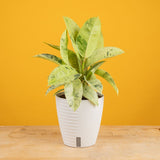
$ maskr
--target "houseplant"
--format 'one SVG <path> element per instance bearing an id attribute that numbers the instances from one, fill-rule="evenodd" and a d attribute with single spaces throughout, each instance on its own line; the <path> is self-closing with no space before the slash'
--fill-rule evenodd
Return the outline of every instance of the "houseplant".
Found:
<path id="1" fill-rule="evenodd" d="M 124 53 L 121 49 L 114 47 L 104 47 L 103 36 L 101 30 L 101 25 L 100 21 L 98 17 L 94 17 L 87 20 L 81 28 L 71 19 L 67 17 L 63 17 L 66 25 L 66 29 L 63 33 L 60 40 L 60 46 L 54 45 L 47 43 L 46 44 L 55 49 L 60 50 L 61 58 L 54 55 L 48 54 L 40 54 L 35 56 L 41 58 L 54 62 L 59 65 L 59 66 L 52 71 L 48 78 L 48 83 L 49 87 L 46 93 L 48 93 L 57 87 L 64 86 L 64 89 L 60 89 L 55 93 L 56 97 L 56 102 L 58 118 L 61 132 L 64 143 L 69 146 L 76 147 L 85 147 L 90 146 L 96 143 L 97 136 L 99 131 L 101 119 L 103 108 L 103 102 L 104 98 L 102 94 L 103 87 L 100 81 L 96 78 L 95 74 L 96 75 L 100 76 L 106 80 L 111 84 L 118 94 L 118 89 L 114 81 L 109 73 L 99 68 L 104 62 L 103 59 L 115 56 Z M 75 52 L 67 48 L 68 40 L 68 33 L 69 35 Z"/>

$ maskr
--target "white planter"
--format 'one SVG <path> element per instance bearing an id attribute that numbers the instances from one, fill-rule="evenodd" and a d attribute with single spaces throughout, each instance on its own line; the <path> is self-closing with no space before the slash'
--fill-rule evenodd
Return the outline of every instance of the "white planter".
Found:
<path id="1" fill-rule="evenodd" d="M 56 103 L 58 118 L 60 129 L 62 136 L 63 141 L 65 145 L 73 147 L 86 147 L 94 145 L 96 142 L 100 126 L 103 108 L 104 96 L 102 96 L 99 100 L 99 106 L 95 106 L 87 100 L 82 100 L 79 108 L 74 112 L 69 106 L 65 98 L 61 98 L 59 93 L 56 97 Z"/>

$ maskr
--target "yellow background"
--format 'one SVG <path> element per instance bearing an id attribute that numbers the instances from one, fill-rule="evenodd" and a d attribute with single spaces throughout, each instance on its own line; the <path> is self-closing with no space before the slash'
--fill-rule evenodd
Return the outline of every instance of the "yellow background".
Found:
<path id="1" fill-rule="evenodd" d="M 65 29 L 65 25 L 63 20 L 63 16 L 71 17 L 74 20 L 81 26 L 89 18 L 95 16 L 99 16 L 102 24 L 102 30 L 105 42 L 105 46 L 115 46 L 124 50 L 125 54 L 110 59 L 101 67 L 110 73 L 114 79 L 120 91 L 119 97 L 108 83 L 101 79 L 104 85 L 104 91 L 105 99 L 103 116 L 102 120 L 102 124 L 113 125 L 160 125 L 160 119 L 160 64 L 160 0 L 100 0 L 96 1 L 90 0 L 68 0 L 64 1 L 60 0 L 0 0 L 0 125 L 53 125 L 58 124 L 55 104 L 55 100 L 52 93 L 45 97 L 45 92 L 47 89 L 47 78 L 49 74 L 57 65 L 44 60 L 33 58 L 33 55 L 41 53 L 52 53 L 60 56 L 59 52 L 43 44 L 44 41 L 59 45 L 60 36 Z"/>

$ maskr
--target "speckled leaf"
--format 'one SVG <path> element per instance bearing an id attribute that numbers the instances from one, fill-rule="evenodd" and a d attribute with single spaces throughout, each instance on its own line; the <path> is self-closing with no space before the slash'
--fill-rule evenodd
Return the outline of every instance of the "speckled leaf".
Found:
<path id="1" fill-rule="evenodd" d="M 90 86 L 89 86 L 85 83 L 84 82 L 83 89 L 83 96 L 89 100 L 91 102 L 97 106 L 98 106 L 98 96 L 95 90 Z"/>
<path id="2" fill-rule="evenodd" d="M 46 95 L 51 91 L 56 88 L 62 85 L 60 84 L 56 85 L 53 85 L 48 88 L 46 92 Z"/>
<path id="3" fill-rule="evenodd" d="M 61 89 L 57 91 L 52 95 L 54 96 L 63 91 L 65 89 Z"/>
<path id="4" fill-rule="evenodd" d="M 47 60 L 48 60 L 55 63 L 60 65 L 64 64 L 63 60 L 60 58 L 54 55 L 48 54 L 38 54 L 40 55 L 33 56 L 36 57 L 41 58 Z"/>
<path id="5" fill-rule="evenodd" d="M 78 52 L 76 44 L 76 38 L 78 33 L 80 29 L 78 25 L 70 18 L 68 17 L 64 17 L 64 19 L 66 26 L 68 32 L 72 43 L 74 49 L 77 54 Z M 77 55 L 78 57 L 78 54 Z"/>
<path id="6" fill-rule="evenodd" d="M 46 44 L 51 47 L 60 51 L 60 46 L 51 44 L 49 43 L 43 42 Z M 68 49 L 69 52 L 73 52 L 74 53 L 73 51 Z"/>
<path id="7" fill-rule="evenodd" d="M 86 66 L 92 65 L 93 64 L 98 61 L 106 58 L 113 57 L 120 54 L 124 53 L 124 51 L 118 48 L 114 47 L 105 47 L 103 48 L 102 48 L 95 50 L 93 54 L 88 58 L 86 62 Z"/>
<path id="8" fill-rule="evenodd" d="M 101 32 L 98 40 L 96 49 L 101 48 L 105 47 L 104 46 L 104 41 L 102 32 Z"/>
<path id="9" fill-rule="evenodd" d="M 85 23 L 80 30 L 77 36 L 76 43 L 78 47 L 78 50 L 81 55 L 81 56 L 86 58 L 90 56 L 96 48 L 100 34 L 101 30 L 101 25 L 100 21 L 98 17 L 94 17 L 92 18 L 91 18 L 85 22 Z"/>
<path id="10" fill-rule="evenodd" d="M 60 46 L 55 45 L 45 42 L 44 43 L 51 47 L 55 49 L 60 50 Z"/>
<path id="11" fill-rule="evenodd" d="M 69 50 L 68 52 L 68 56 L 69 64 L 78 71 L 79 71 L 79 69 L 78 60 L 76 55 L 73 51 Z"/>
<path id="12" fill-rule="evenodd" d="M 100 83 L 100 79 L 99 81 L 93 73 L 91 77 L 88 81 L 85 77 L 85 80 L 93 89 L 102 94 L 103 86 L 101 82 Z"/>
<path id="13" fill-rule="evenodd" d="M 119 92 L 117 87 L 113 79 L 109 73 L 101 69 L 99 69 L 94 73 L 100 76 L 110 83 L 115 90 L 117 94 L 117 96 Z"/>
<path id="14" fill-rule="evenodd" d="M 79 66 L 77 57 L 76 53 L 72 52 L 74 51 L 68 49 L 68 54 L 64 54 L 64 58 L 68 59 L 69 62 L 66 64 L 69 64 L 78 71 L 79 71 Z M 55 45 L 50 44 L 46 43 L 48 45 L 52 47 L 53 49 Z M 60 48 L 58 45 L 56 49 L 60 50 Z M 65 64 L 63 61 L 61 62 L 64 64 Z M 63 52 L 61 55 L 62 57 Z M 67 53 L 66 51 L 65 53 Z"/>
<path id="15" fill-rule="evenodd" d="M 94 65 L 90 67 L 90 68 L 87 72 L 87 79 L 90 78 L 90 77 L 102 64 L 106 61 L 101 61 L 94 64 Z"/>
<path id="16" fill-rule="evenodd" d="M 83 89 L 81 81 L 78 79 L 75 80 L 70 83 L 66 84 L 64 88 L 65 96 L 70 107 L 75 111 L 77 110 L 80 105 L 82 99 Z"/>
<path id="17" fill-rule="evenodd" d="M 67 31 L 65 30 L 62 35 L 60 41 L 60 50 L 61 56 L 63 60 L 66 64 L 69 64 L 68 55 L 68 51 L 67 47 L 68 43 Z"/>
<path id="18" fill-rule="evenodd" d="M 63 65 L 59 66 L 52 71 L 48 78 L 48 85 L 52 85 L 56 86 L 59 85 L 63 85 L 67 83 L 69 83 L 74 80 L 80 77 L 81 75 L 72 67 L 68 65 Z"/>

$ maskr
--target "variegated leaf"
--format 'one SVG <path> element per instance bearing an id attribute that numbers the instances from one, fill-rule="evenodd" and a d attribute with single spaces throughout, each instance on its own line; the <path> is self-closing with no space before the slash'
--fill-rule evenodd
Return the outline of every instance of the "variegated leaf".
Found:
<path id="1" fill-rule="evenodd" d="M 90 86 L 89 86 L 85 83 L 84 82 L 83 89 L 83 96 L 89 100 L 91 102 L 97 106 L 98 106 L 98 96 L 95 90 Z"/>
<path id="2" fill-rule="evenodd" d="M 52 71 L 48 78 L 48 85 L 52 85 L 56 86 L 59 85 L 63 85 L 72 81 L 80 77 L 81 75 L 72 67 L 68 65 L 61 65 L 59 66 Z"/>
<path id="3" fill-rule="evenodd" d="M 96 49 L 92 55 L 88 58 L 86 62 L 86 66 L 89 66 L 100 60 L 107 58 L 113 57 L 118 55 L 124 53 L 124 51 L 118 48 L 114 47 L 103 47 L 105 48 Z"/>
<path id="4" fill-rule="evenodd" d="M 100 83 L 100 79 L 99 81 L 93 73 L 91 77 L 88 81 L 85 77 L 85 80 L 93 89 L 102 94 L 103 86 L 101 82 Z"/>
<path id="5" fill-rule="evenodd" d="M 47 60 L 48 60 L 55 63 L 60 65 L 64 64 L 63 60 L 60 58 L 54 55 L 48 54 L 38 54 L 40 55 L 33 56 L 36 57 L 41 58 Z"/>
<path id="6" fill-rule="evenodd" d="M 100 21 L 98 17 L 95 17 L 91 18 L 85 22 L 85 23 L 80 30 L 77 36 L 76 43 L 78 47 L 78 50 L 82 57 L 88 58 L 93 52 L 96 48 L 100 34 L 101 30 L 101 25 Z"/>
<path id="7" fill-rule="evenodd" d="M 78 57 L 79 58 L 78 54 L 77 54 L 78 52 L 76 44 L 76 38 L 78 33 L 80 29 L 78 25 L 70 18 L 68 17 L 64 17 L 64 19 L 66 26 L 67 30 L 69 33 L 70 38 L 74 49 Z"/>
<path id="8" fill-rule="evenodd" d="M 119 91 L 113 79 L 109 73 L 101 69 L 99 69 L 94 73 L 100 76 L 110 83 L 115 90 L 118 96 Z"/>
<path id="9" fill-rule="evenodd" d="M 57 91 L 52 95 L 54 96 L 62 92 L 64 89 L 61 89 Z"/>
<path id="10" fill-rule="evenodd" d="M 75 111 L 77 110 L 80 105 L 82 99 L 83 89 L 82 84 L 80 80 L 81 79 L 77 79 L 75 80 L 70 83 L 65 84 L 64 90 L 65 92 L 65 96 L 70 107 Z"/>
<path id="11" fill-rule="evenodd" d="M 102 32 L 101 32 L 99 37 L 96 49 L 101 48 L 105 47 L 104 46 L 104 41 Z"/>
<path id="12" fill-rule="evenodd" d="M 69 50 L 68 52 L 68 56 L 69 64 L 79 72 L 79 68 L 77 56 L 76 55 L 73 51 Z"/>
<path id="13" fill-rule="evenodd" d="M 49 43 L 43 42 L 46 44 L 51 47 L 60 51 L 60 46 L 51 44 Z M 69 52 L 73 52 L 74 53 L 73 51 L 68 49 Z M 75 54 L 76 54 L 76 53 L 75 52 Z"/>
<path id="14" fill-rule="evenodd" d="M 56 85 L 53 85 L 48 88 L 46 92 L 46 95 L 51 91 L 56 88 L 62 85 L 60 84 Z"/>
<path id="15" fill-rule="evenodd" d="M 87 72 L 87 79 L 90 78 L 90 77 L 102 64 L 106 61 L 101 61 L 94 64 L 94 65 L 90 67 L 90 68 Z"/>
<path id="16" fill-rule="evenodd" d="M 44 43 L 51 47 L 55 49 L 60 50 L 60 46 L 55 45 L 45 42 Z"/>
<path id="17" fill-rule="evenodd" d="M 68 49 L 68 60 L 70 65 L 78 71 L 79 71 L 79 67 L 80 69 L 78 62 L 79 64 L 77 57 L 76 53 L 75 53 L 71 50 Z M 58 49 L 56 50 L 60 50 L 60 47 L 52 44 L 46 43 L 44 43 L 52 47 L 53 48 Z M 62 57 L 62 54 L 61 55 Z M 66 58 L 67 60 L 67 57 Z M 63 63 L 64 65 L 64 62 Z"/>
<path id="18" fill-rule="evenodd" d="M 67 31 L 65 30 L 62 35 L 60 41 L 60 50 L 61 56 L 63 60 L 66 64 L 69 64 L 68 55 L 68 51 L 67 47 L 68 43 Z"/>

